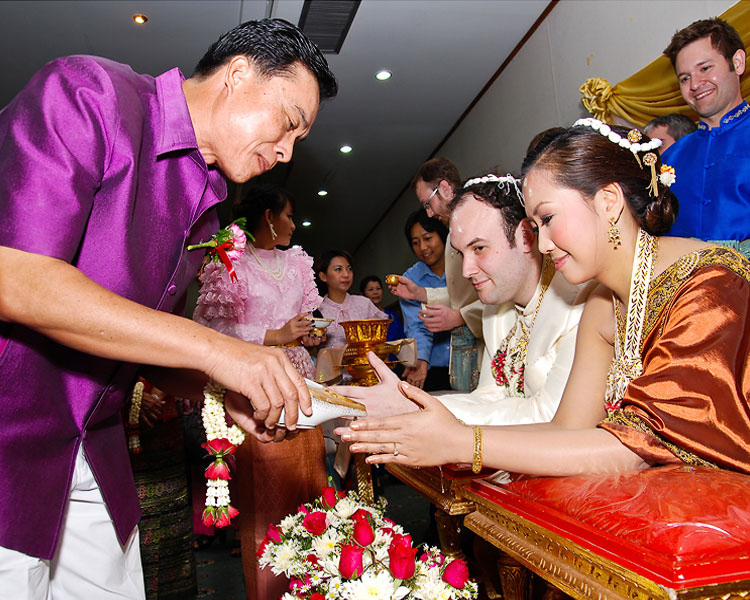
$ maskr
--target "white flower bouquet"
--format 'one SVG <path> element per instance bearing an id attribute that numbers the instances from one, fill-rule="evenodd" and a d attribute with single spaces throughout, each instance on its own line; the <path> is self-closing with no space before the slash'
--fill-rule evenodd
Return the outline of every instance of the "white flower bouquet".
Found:
<path id="1" fill-rule="evenodd" d="M 336 492 L 333 487 L 327 487 L 320 498 L 299 508 L 297 513 L 287 516 L 277 525 L 272 524 L 258 552 L 260 567 L 271 567 L 273 574 L 290 577 L 290 590 L 281 600 L 373 600 L 377 599 L 452 600 L 473 599 L 477 597 L 477 584 L 469 580 L 467 564 L 461 559 L 448 560 L 434 547 L 424 548 L 419 557 L 419 548 L 413 548 L 411 536 L 404 533 L 403 528 L 384 516 L 385 500 L 374 506 L 361 502 L 355 493 Z"/>

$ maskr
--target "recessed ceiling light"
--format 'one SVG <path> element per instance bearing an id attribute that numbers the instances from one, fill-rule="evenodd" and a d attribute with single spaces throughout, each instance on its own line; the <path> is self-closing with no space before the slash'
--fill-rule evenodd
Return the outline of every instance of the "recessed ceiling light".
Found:
<path id="1" fill-rule="evenodd" d="M 348 145 L 344 145 L 340 147 L 340 152 L 346 154 L 350 153 L 354 149 L 350 146 Z"/>
<path id="2" fill-rule="evenodd" d="M 307 227 L 311 226 L 311 221 L 307 220 L 303 220 L 301 224 L 303 227 Z"/>
<path id="3" fill-rule="evenodd" d="M 144 24 L 148 21 L 148 17 L 146 15 L 142 14 L 134 14 L 132 18 L 135 23 L 140 25 Z"/>
<path id="4" fill-rule="evenodd" d="M 328 195 L 328 191 L 326 190 L 321 189 L 317 194 L 322 197 L 326 196 Z"/>
<path id="5" fill-rule="evenodd" d="M 391 78 L 393 73 L 388 70 L 382 70 L 377 73 L 376 73 L 375 77 L 380 81 L 385 81 Z"/>

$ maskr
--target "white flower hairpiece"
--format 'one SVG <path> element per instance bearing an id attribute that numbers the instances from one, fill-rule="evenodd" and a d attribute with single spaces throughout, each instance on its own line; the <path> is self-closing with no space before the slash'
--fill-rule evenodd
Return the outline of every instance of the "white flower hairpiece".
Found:
<path id="1" fill-rule="evenodd" d="M 664 181 L 670 181 L 669 177 L 657 177 L 655 167 L 657 156 L 653 151 L 662 146 L 662 140 L 653 137 L 649 142 L 641 143 L 642 133 L 637 129 L 631 129 L 625 138 L 613 130 L 610 126 L 595 118 L 584 118 L 576 121 L 573 126 L 584 126 L 592 128 L 612 142 L 623 148 L 630 150 L 638 163 L 639 167 L 643 168 L 643 164 L 649 167 L 651 171 L 651 181 L 648 187 L 649 193 L 654 197 L 658 197 L 657 178 L 663 185 L 670 186 Z M 638 154 L 639 152 L 644 152 L 643 163 Z"/>
<path id="2" fill-rule="evenodd" d="M 662 140 L 655 138 L 649 142 L 641 144 L 639 141 L 642 137 L 640 132 L 635 128 L 628 133 L 628 137 L 624 137 L 616 132 L 607 124 L 595 118 L 584 118 L 576 121 L 572 126 L 586 126 L 591 128 L 621 147 L 628 149 L 635 154 L 639 152 L 648 152 L 656 149 L 661 146 Z"/>
<path id="3" fill-rule="evenodd" d="M 525 201 L 519 185 L 520 181 L 510 174 L 500 176 L 493 174 L 487 174 L 487 175 L 467 180 L 463 187 L 465 189 L 473 185 L 487 183 L 494 183 L 506 193 L 510 192 L 511 183 L 522 205 L 525 206 Z"/>

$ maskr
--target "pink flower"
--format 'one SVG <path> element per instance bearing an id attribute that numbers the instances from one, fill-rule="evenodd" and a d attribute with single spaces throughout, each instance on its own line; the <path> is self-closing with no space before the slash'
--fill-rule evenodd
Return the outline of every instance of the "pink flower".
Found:
<path id="1" fill-rule="evenodd" d="M 462 589 L 466 584 L 469 578 L 469 571 L 466 562 L 460 559 L 455 559 L 447 565 L 441 579 L 456 589 Z"/>
<path id="2" fill-rule="evenodd" d="M 232 249 L 227 251 L 227 255 L 232 261 L 239 259 L 245 250 L 246 246 L 246 237 L 244 232 L 240 227 L 235 224 L 231 224 L 227 229 L 231 232 L 233 245 Z"/>
<path id="3" fill-rule="evenodd" d="M 303 523 L 303 527 L 312 534 L 317 536 L 323 533 L 327 527 L 327 516 L 325 512 L 317 511 L 307 514 L 304 518 Z"/>
<path id="4" fill-rule="evenodd" d="M 299 513 L 308 514 L 310 511 L 304 506 L 306 505 L 300 505 L 297 510 Z"/>
<path id="5" fill-rule="evenodd" d="M 342 547 L 339 565 L 339 571 L 344 578 L 349 579 L 358 578 L 363 573 L 363 548 L 352 544 L 347 544 Z"/>
<path id="6" fill-rule="evenodd" d="M 395 534 L 388 550 L 389 560 L 389 569 L 394 578 L 403 580 L 411 578 L 414 574 L 417 549 L 411 547 L 412 540 L 410 535 Z"/>
<path id="7" fill-rule="evenodd" d="M 221 458 L 217 458 L 214 462 L 209 465 L 205 471 L 205 475 L 207 479 L 218 480 L 216 479 L 230 480 L 231 477 L 228 465 Z"/>
<path id="8" fill-rule="evenodd" d="M 205 526 L 209 527 L 213 525 L 216 519 L 215 508 L 213 507 L 206 507 L 203 512 L 202 517 L 202 521 Z"/>
<path id="9" fill-rule="evenodd" d="M 374 541 L 375 537 L 372 526 L 368 519 L 356 519 L 353 531 L 353 538 L 359 545 L 364 547 L 369 545 Z"/>
<path id="10" fill-rule="evenodd" d="M 237 509 L 230 505 L 227 505 L 226 510 L 227 508 L 228 517 L 229 515 L 230 519 L 235 517 L 240 513 Z"/>
<path id="11" fill-rule="evenodd" d="M 282 539 L 281 532 L 277 526 L 273 524 L 270 524 L 266 535 L 275 543 L 281 543 Z"/>
<path id="12" fill-rule="evenodd" d="M 297 578 L 291 578 L 290 583 L 289 589 L 294 592 L 298 593 L 302 593 L 304 587 L 309 587 L 311 584 L 311 580 L 309 576 L 305 574 L 305 579 L 301 580 Z"/>
<path id="13" fill-rule="evenodd" d="M 233 454 L 237 448 L 225 438 L 217 438 L 208 441 L 201 446 L 212 456 L 222 457 Z"/>

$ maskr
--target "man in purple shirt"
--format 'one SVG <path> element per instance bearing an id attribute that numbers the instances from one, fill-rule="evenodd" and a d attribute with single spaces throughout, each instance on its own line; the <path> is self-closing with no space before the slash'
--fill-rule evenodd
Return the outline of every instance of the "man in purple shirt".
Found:
<path id="1" fill-rule="evenodd" d="M 240 341 L 171 314 L 199 267 L 202 256 L 186 252 L 187 245 L 206 239 L 219 228 L 213 207 L 227 196 L 222 173 L 236 183 L 245 181 L 291 159 L 294 144 L 308 134 L 322 100 L 336 95 L 336 82 L 321 52 L 294 26 L 281 20 L 265 20 L 238 25 L 210 48 L 187 81 L 176 68 L 154 78 L 103 58 L 76 56 L 59 59 L 42 68 L 0 115 L 0 432 L 0 597 L 142 598 L 144 594 L 137 539 L 138 506 L 119 413 L 140 363 L 154 366 L 147 376 L 163 390 L 195 398 L 209 377 L 227 386 L 226 407 L 236 422 L 264 441 L 283 439 L 285 432 L 274 428 L 282 409 L 292 430 L 299 410 L 310 414 L 310 400 L 304 381 L 280 351 Z"/>

